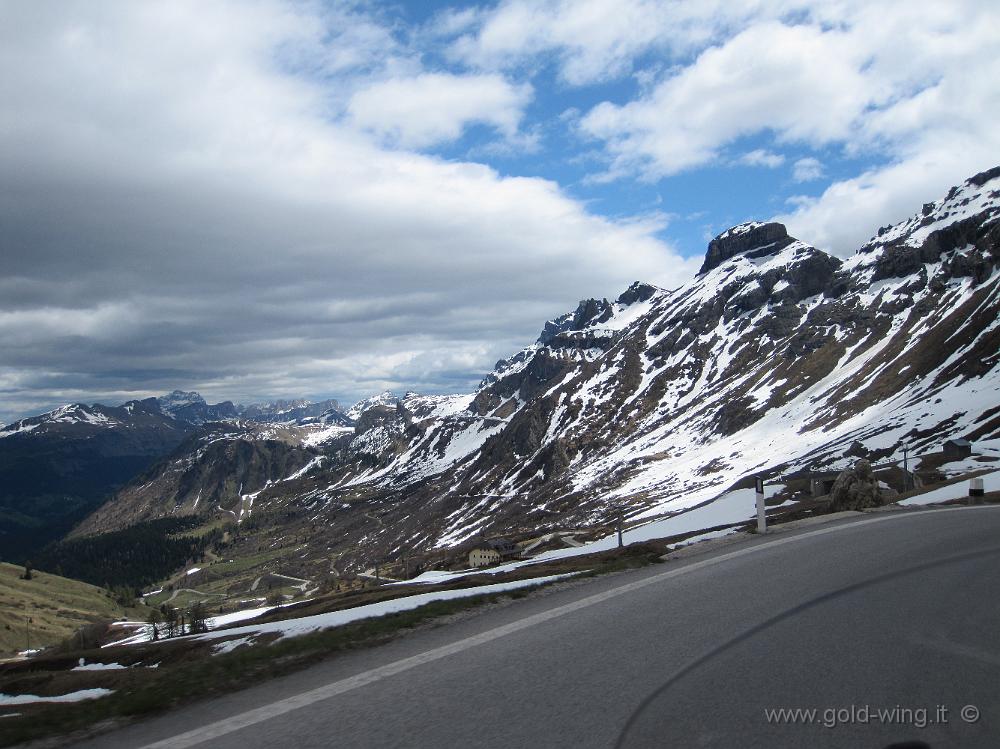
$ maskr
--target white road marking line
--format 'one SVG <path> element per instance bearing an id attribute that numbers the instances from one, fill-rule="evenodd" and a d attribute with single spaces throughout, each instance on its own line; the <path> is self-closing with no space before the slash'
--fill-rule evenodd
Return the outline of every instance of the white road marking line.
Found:
<path id="1" fill-rule="evenodd" d="M 179 735 L 146 745 L 140 749 L 185 749 L 347 692 L 374 683 L 424 664 L 429 663 L 574 612 L 672 578 L 750 554 L 809 538 L 899 518 L 910 518 L 958 510 L 993 509 L 1000 505 L 942 508 L 925 512 L 890 514 L 880 517 L 818 529 L 801 534 L 776 539 L 671 570 L 563 605 L 487 631 L 317 688 L 192 730 Z"/>

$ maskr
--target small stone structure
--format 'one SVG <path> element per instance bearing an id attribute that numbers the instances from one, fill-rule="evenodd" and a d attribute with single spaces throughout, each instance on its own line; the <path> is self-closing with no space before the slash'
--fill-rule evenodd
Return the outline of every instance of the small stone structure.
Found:
<path id="1" fill-rule="evenodd" d="M 810 493 L 813 498 L 819 498 L 829 495 L 832 490 L 834 484 L 839 475 L 837 471 L 831 471 L 827 472 L 814 472 L 809 475 L 810 487 Z"/>

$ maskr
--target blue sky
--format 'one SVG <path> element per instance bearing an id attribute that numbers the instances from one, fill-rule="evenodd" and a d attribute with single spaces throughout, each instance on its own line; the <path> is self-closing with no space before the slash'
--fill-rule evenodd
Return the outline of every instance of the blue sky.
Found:
<path id="1" fill-rule="evenodd" d="M 691 52 L 667 59 L 655 53 L 638 54 L 628 70 L 609 79 L 591 80 L 574 86 L 561 79 L 558 57 L 544 54 L 509 72 L 511 79 L 530 82 L 535 91 L 523 110 L 522 130 L 537 139 L 530 147 L 505 146 L 490 125 L 470 123 L 458 138 L 426 147 L 425 151 L 449 160 L 486 162 L 504 175 L 539 177 L 556 181 L 567 193 L 600 214 L 625 219 L 641 214 L 657 214 L 667 225 L 656 234 L 674 245 L 684 257 L 701 257 L 710 238 L 738 222 L 773 216 L 787 211 L 789 198 L 805 196 L 816 198 L 834 181 L 849 178 L 884 163 L 878 152 L 850 157 L 837 146 L 810 147 L 797 142 L 775 147 L 773 133 L 764 130 L 728 143 L 717 161 L 668 178 L 605 181 L 598 178 L 603 166 L 598 142 L 579 131 L 579 118 L 604 101 L 624 105 L 642 95 L 643 85 L 649 85 L 644 75 L 671 65 L 690 65 L 697 56 Z M 381 12 L 404 44 L 421 30 L 438 26 L 445 15 L 466 12 L 502 11 L 502 6 L 490 4 L 431 2 L 390 6 Z M 456 75 L 468 74 L 470 68 L 450 56 L 448 41 L 420 46 L 421 59 L 426 67 Z M 805 179 L 796 179 L 794 164 L 801 159 L 815 159 L 820 165 Z M 761 157 L 748 159 L 748 153 Z"/>
<path id="2" fill-rule="evenodd" d="M 119 402 L 180 388 L 244 402 L 272 397 L 336 397 L 349 402 L 386 388 L 436 393 L 470 390 L 495 362 L 533 341 L 545 320 L 572 309 L 582 297 L 614 297 L 635 279 L 675 287 L 694 276 L 710 237 L 745 219 L 781 220 L 795 236 L 842 257 L 853 253 L 879 226 L 901 220 L 976 172 L 996 165 L 1000 151 L 1000 10 L 982 0 L 817 3 L 800 0 L 505 0 L 487 3 L 369 3 L 310 0 L 180 0 L 162 5 L 109 0 L 41 4 L 0 1 L 0 97 L 0 234 L 5 262 L 0 271 L 0 422 L 73 401 Z"/>

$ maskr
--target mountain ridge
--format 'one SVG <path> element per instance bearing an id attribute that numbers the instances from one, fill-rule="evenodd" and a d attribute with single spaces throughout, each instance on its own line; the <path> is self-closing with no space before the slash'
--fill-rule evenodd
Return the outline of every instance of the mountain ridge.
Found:
<path id="1" fill-rule="evenodd" d="M 499 362 L 472 393 L 450 396 L 407 396 L 371 407 L 353 428 L 339 427 L 326 438 L 300 442 L 297 469 L 254 490 L 253 526 L 270 529 L 273 544 L 294 536 L 358 565 L 408 549 L 443 549 L 487 534 L 532 532 L 604 525 L 621 509 L 634 522 L 685 510 L 713 499 L 747 475 L 843 466 L 855 444 L 887 460 L 900 459 L 903 447 L 919 452 L 950 436 L 997 439 L 1000 341 L 1000 171 L 994 169 L 971 178 L 899 225 L 881 230 L 853 256 L 843 261 L 790 236 L 781 224 L 744 223 L 711 242 L 702 273 L 674 290 L 637 282 L 615 300 L 584 299 L 576 309 L 546 323 L 535 343 Z M 152 515 L 198 511 L 186 497 L 157 491 L 161 505 L 147 504 Z M 103 523 L 88 532 L 114 526 L 117 505 L 151 501 L 131 487 L 102 508 Z M 243 519 L 247 493 L 231 490 L 217 502 L 218 510 Z M 178 457 L 159 466 L 160 477 L 184 469 Z"/>

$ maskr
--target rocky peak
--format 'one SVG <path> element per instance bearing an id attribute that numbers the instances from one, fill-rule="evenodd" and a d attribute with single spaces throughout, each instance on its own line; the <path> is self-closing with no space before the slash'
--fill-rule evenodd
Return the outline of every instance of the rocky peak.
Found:
<path id="1" fill-rule="evenodd" d="M 148 398 L 132 400 L 125 403 L 122 407 L 130 413 L 139 412 L 158 415 L 163 413 L 161 408 L 160 399 L 153 397 Z"/>
<path id="2" fill-rule="evenodd" d="M 731 228 L 714 238 L 709 244 L 705 260 L 698 274 L 703 274 L 718 266 L 726 260 L 739 255 L 755 258 L 775 254 L 796 240 L 789 236 L 784 225 L 776 222 L 763 223 L 759 222 L 748 222 Z"/>
<path id="3" fill-rule="evenodd" d="M 618 305 L 628 306 L 638 302 L 647 301 L 655 295 L 658 289 L 654 286 L 650 284 L 635 281 L 628 289 L 619 296 L 617 300 Z"/>
<path id="4" fill-rule="evenodd" d="M 387 390 L 379 394 L 359 401 L 346 412 L 347 417 L 356 422 L 367 411 L 373 408 L 380 407 L 386 407 L 395 408 L 401 399 L 391 391 Z"/>
<path id="5" fill-rule="evenodd" d="M 881 227 L 873 238 L 859 249 L 859 254 L 871 254 L 888 247 L 904 245 L 915 247 L 922 246 L 932 234 L 955 224 L 969 225 L 968 220 L 973 218 L 973 223 L 994 222 L 1000 213 L 1000 165 L 973 176 L 960 185 L 954 186 L 943 199 L 923 205 L 921 211 L 896 225 Z M 928 263 L 937 258 L 932 247 Z M 974 239 L 970 239 L 969 244 L 975 244 Z"/>
<path id="6" fill-rule="evenodd" d="M 574 313 L 571 330 L 581 330 L 594 321 L 601 322 L 605 322 L 612 316 L 613 312 L 610 303 L 605 299 L 598 300 L 592 298 L 580 301 L 577 309 Z"/>
<path id="7" fill-rule="evenodd" d="M 397 405 L 379 404 L 370 407 L 363 411 L 357 420 L 355 426 L 355 433 L 359 435 L 363 434 L 379 426 L 385 426 L 396 421 L 399 415 Z"/>
<path id="8" fill-rule="evenodd" d="M 968 179 L 967 183 L 976 187 L 982 187 L 987 183 L 995 179 L 1000 178 L 1000 165 L 999 165 L 979 173 Z"/>
<path id="9" fill-rule="evenodd" d="M 536 342 L 541 345 L 547 345 L 558 335 L 565 332 L 582 330 L 594 321 L 605 322 L 613 316 L 613 309 L 607 299 L 596 299 L 592 298 L 580 301 L 575 311 L 546 322 L 544 327 Z"/>
<path id="10" fill-rule="evenodd" d="M 925 272 L 926 265 L 943 261 L 945 265 L 935 284 L 939 284 L 948 278 L 971 277 L 978 283 L 985 281 L 1000 262 L 1000 166 L 972 176 L 960 185 L 953 187 L 942 200 L 925 204 L 920 211 L 901 223 L 879 229 L 875 237 L 859 249 L 855 264 L 873 266 L 872 281 L 904 277 Z"/>
<path id="11" fill-rule="evenodd" d="M 171 407 L 178 407 L 196 403 L 201 404 L 205 403 L 203 397 L 198 393 L 193 391 L 189 392 L 179 390 L 175 390 L 168 394 L 157 399 L 162 409 L 168 410 Z"/>

